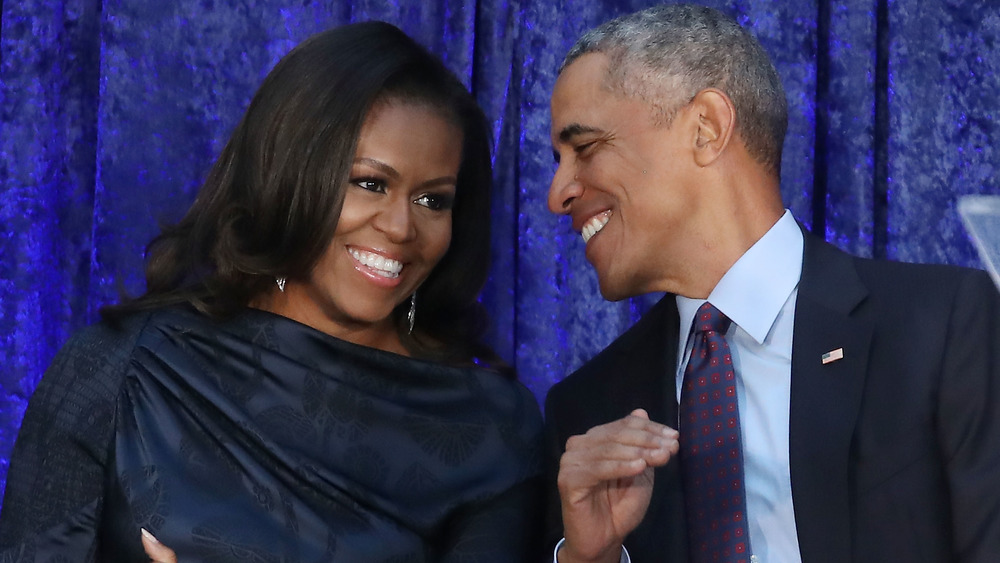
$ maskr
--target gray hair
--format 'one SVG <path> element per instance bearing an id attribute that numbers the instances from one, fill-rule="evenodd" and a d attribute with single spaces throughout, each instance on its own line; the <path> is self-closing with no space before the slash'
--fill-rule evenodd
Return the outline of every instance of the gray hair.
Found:
<path id="1" fill-rule="evenodd" d="M 787 103 L 781 82 L 776 70 L 760 43 L 734 20 L 714 9 L 695 5 L 678 4 L 657 6 L 610 20 L 582 36 L 570 50 L 560 68 L 560 72 L 582 55 L 593 52 L 605 54 L 610 60 L 606 82 L 608 87 L 627 96 L 637 97 L 649 103 L 658 122 L 668 127 L 678 111 L 692 100 L 697 93 L 706 88 L 715 88 L 725 93 L 735 106 L 737 128 L 750 155 L 776 173 L 780 170 L 781 152 L 787 125 Z"/>

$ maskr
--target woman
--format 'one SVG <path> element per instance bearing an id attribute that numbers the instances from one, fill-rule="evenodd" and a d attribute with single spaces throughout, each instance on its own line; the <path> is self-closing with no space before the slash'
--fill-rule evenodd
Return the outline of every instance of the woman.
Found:
<path id="1" fill-rule="evenodd" d="M 443 65 L 395 27 L 365 22 L 317 34 L 288 54 L 266 78 L 185 218 L 150 243 L 146 295 L 104 311 L 105 321 L 76 335 L 59 354 L 32 398 L 14 452 L 0 526 L 0 560 L 146 561 L 139 535 L 143 528 L 175 551 L 180 561 L 322 561 L 523 560 L 533 547 L 540 414 L 531 395 L 479 339 L 484 323 L 476 297 L 488 272 L 490 164 L 488 126 L 470 94 Z"/>

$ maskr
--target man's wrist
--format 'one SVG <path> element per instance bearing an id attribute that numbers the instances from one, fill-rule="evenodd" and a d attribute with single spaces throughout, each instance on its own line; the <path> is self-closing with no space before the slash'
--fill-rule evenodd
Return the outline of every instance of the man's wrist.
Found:
<path id="1" fill-rule="evenodd" d="M 556 544 L 553 553 L 553 563 L 597 563 L 601 560 L 590 560 L 583 562 L 583 560 L 575 559 L 568 553 L 564 553 L 564 559 L 560 559 L 559 556 L 560 551 L 565 545 L 567 539 L 563 538 Z M 623 544 L 620 548 L 619 557 L 617 563 L 631 563 L 630 557 L 626 549 Z M 616 562 L 612 555 L 607 558 L 607 563 L 616 563 Z"/>

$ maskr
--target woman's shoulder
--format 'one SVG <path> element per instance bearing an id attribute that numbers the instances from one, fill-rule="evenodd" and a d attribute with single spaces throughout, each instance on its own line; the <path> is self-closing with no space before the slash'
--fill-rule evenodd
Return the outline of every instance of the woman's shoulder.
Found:
<path id="1" fill-rule="evenodd" d="M 517 379 L 489 370 L 477 370 L 479 404 L 472 407 L 491 417 L 501 434 L 512 445 L 516 444 L 519 450 L 532 450 L 538 445 L 543 427 L 543 420 L 539 404 L 533 392 Z"/>
<path id="2" fill-rule="evenodd" d="M 30 397 L 23 419 L 18 441 L 32 442 L 62 436 L 73 436 L 79 447 L 92 449 L 96 459 L 102 459 L 101 454 L 113 423 L 116 402 L 123 386 L 136 341 L 149 319 L 149 313 L 127 317 L 118 322 L 102 321 L 76 331 L 59 351 Z"/>
<path id="3" fill-rule="evenodd" d="M 487 390 L 489 395 L 502 404 L 516 405 L 519 409 L 528 406 L 534 406 L 534 410 L 538 411 L 538 404 L 532 391 L 512 371 L 478 367 L 474 369 L 479 375 L 479 379 Z M 513 404 L 507 403 L 512 400 Z"/>
<path id="4" fill-rule="evenodd" d="M 157 311 L 131 314 L 123 318 L 111 320 L 106 319 L 82 328 L 73 334 L 60 352 L 60 354 L 90 360 L 94 360 L 104 363 L 120 363 L 126 360 L 131 353 L 138 338 L 144 329 L 156 315 Z"/>
<path id="5" fill-rule="evenodd" d="M 115 321 L 104 320 L 80 329 L 73 334 L 59 351 L 44 375 L 36 393 L 53 393 L 59 395 L 72 390 L 81 397 L 90 397 L 96 400 L 115 394 L 124 377 L 125 370 L 132 355 L 138 337 L 151 318 L 151 313 L 133 314 Z"/>

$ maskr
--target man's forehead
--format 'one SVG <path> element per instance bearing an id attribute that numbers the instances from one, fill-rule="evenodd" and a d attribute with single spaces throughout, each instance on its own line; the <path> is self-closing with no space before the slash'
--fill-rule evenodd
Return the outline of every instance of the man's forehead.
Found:
<path id="1" fill-rule="evenodd" d="M 553 141 L 566 140 L 567 137 L 597 128 L 597 124 L 590 122 L 592 112 L 600 105 L 612 102 L 603 86 L 603 79 L 606 74 L 607 57 L 600 53 L 588 53 L 578 58 L 565 67 L 557 79 L 551 100 L 552 128 Z"/>
<path id="2" fill-rule="evenodd" d="M 559 97 L 583 95 L 587 92 L 602 89 L 606 82 L 609 59 L 605 54 L 598 52 L 593 52 L 582 55 L 566 66 L 558 76 L 555 85 L 553 95 L 553 102 Z"/>

